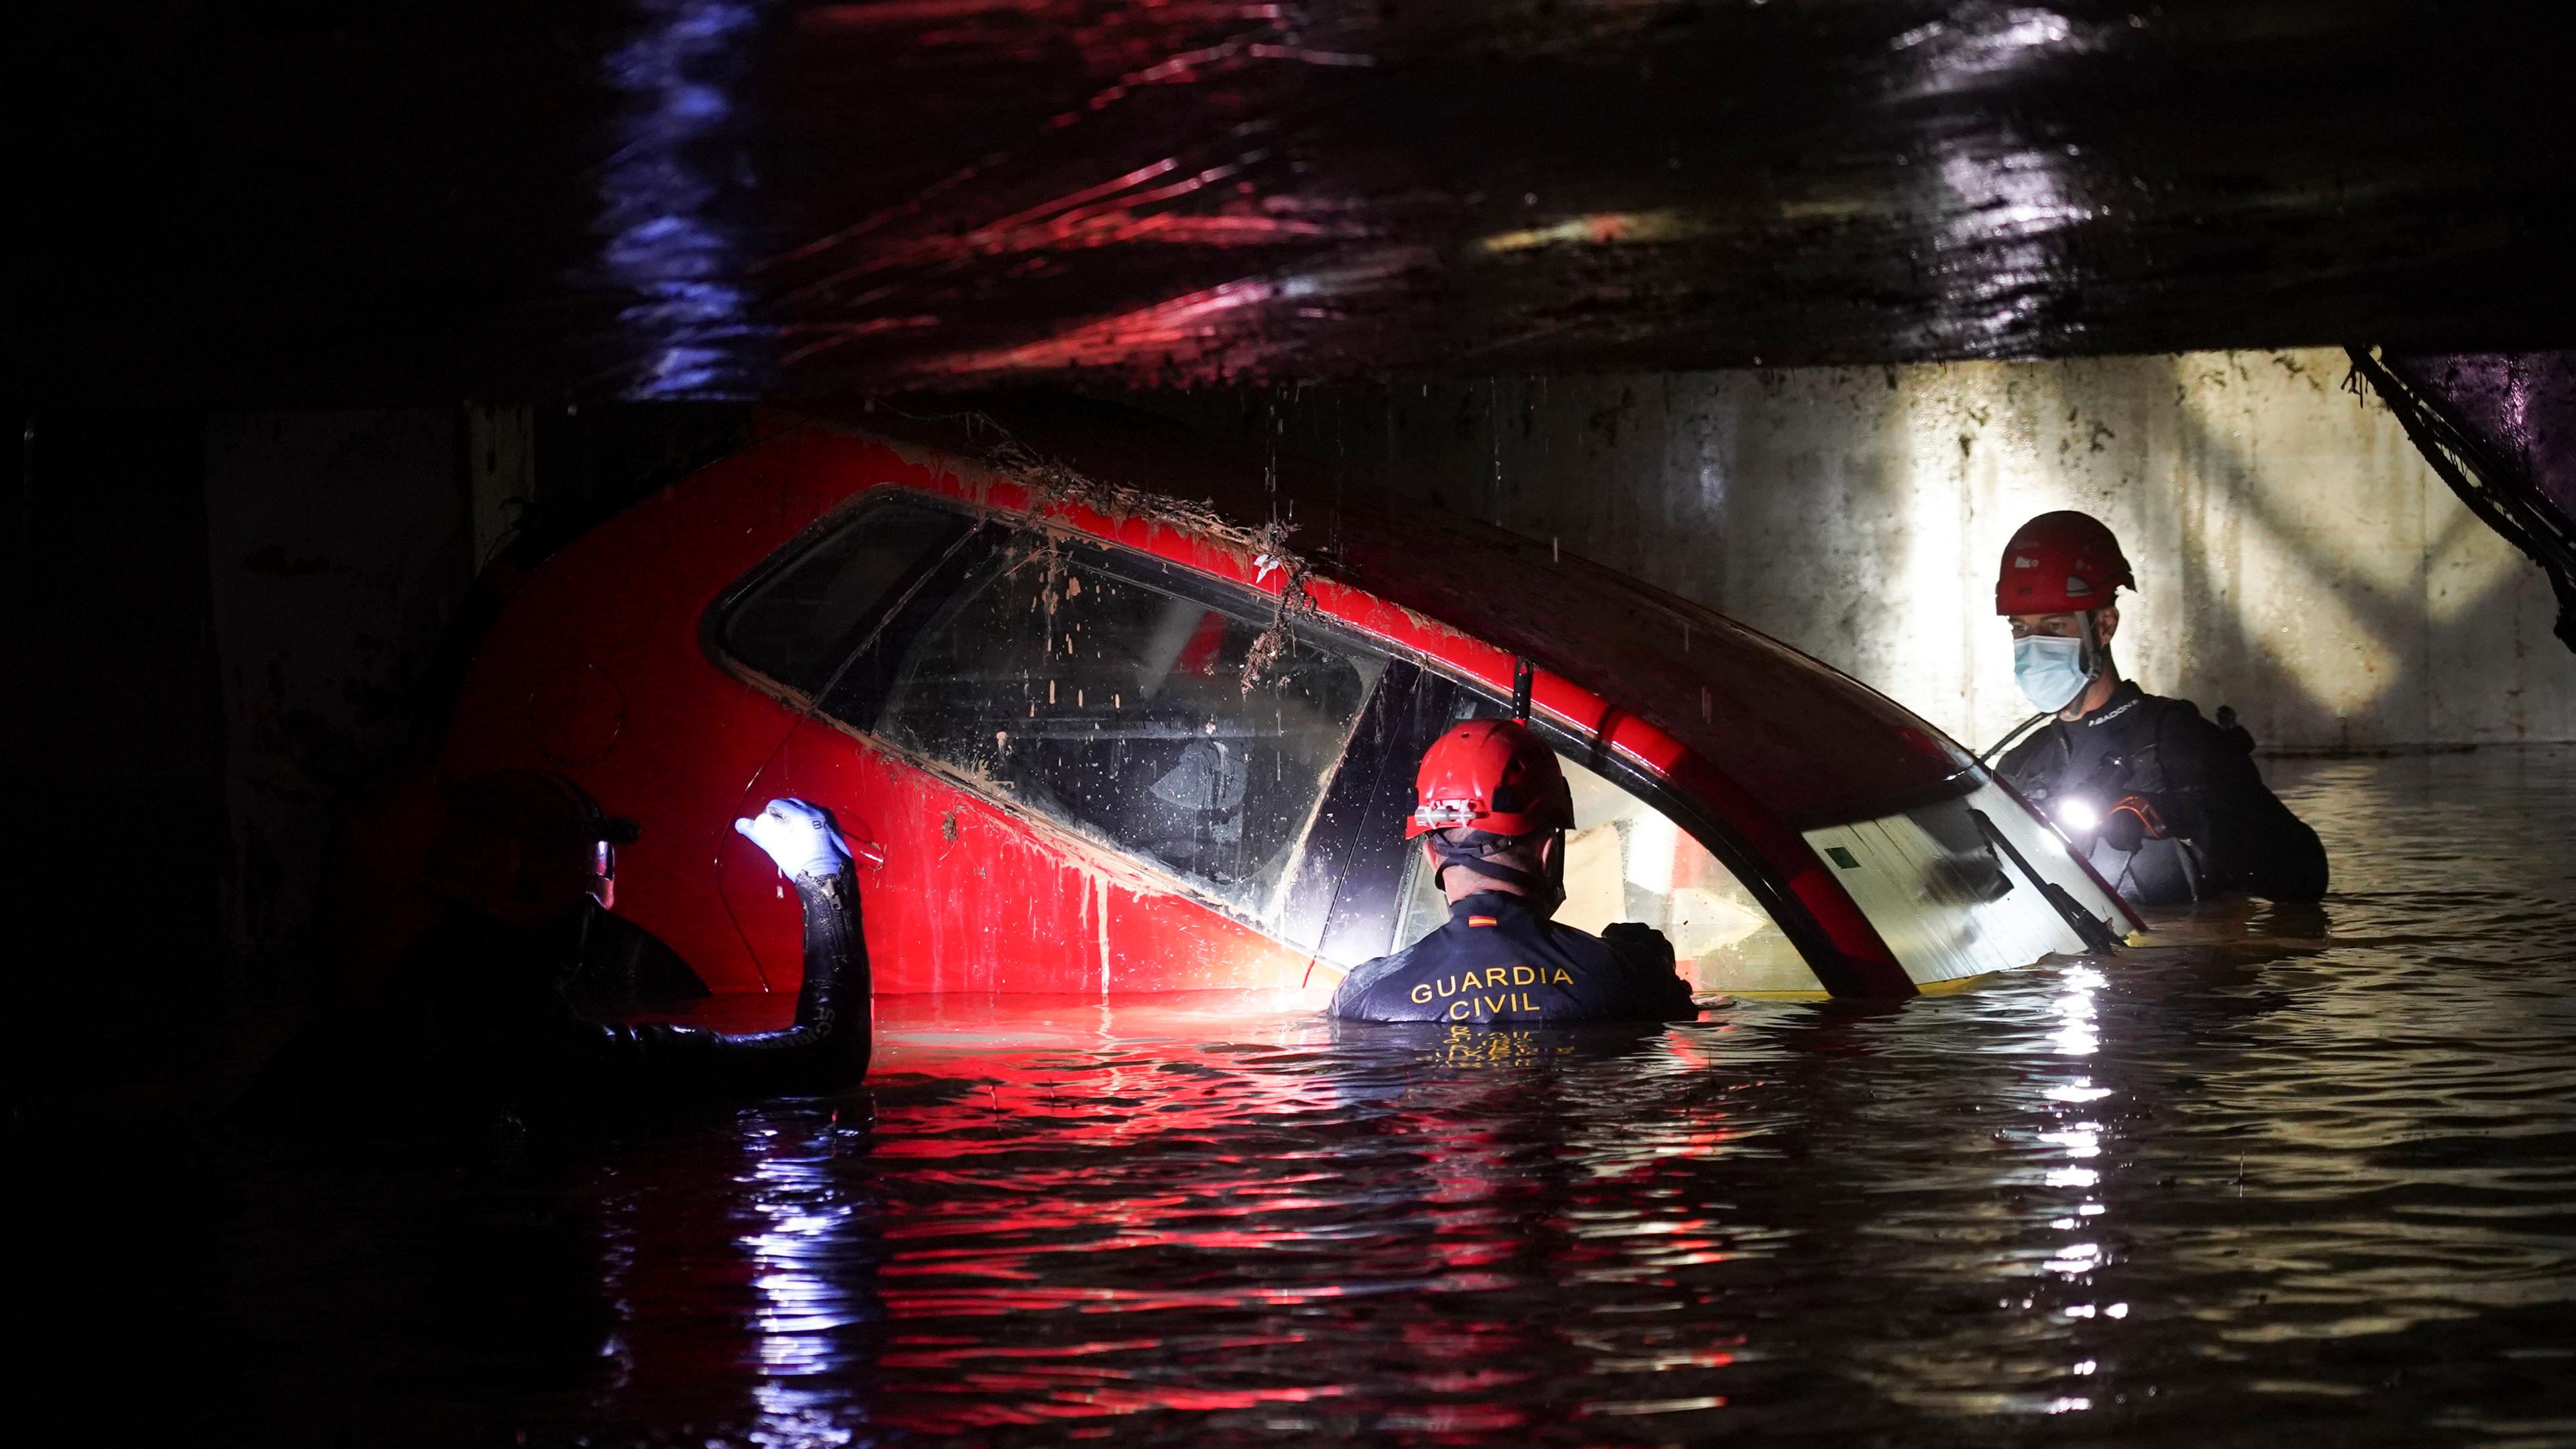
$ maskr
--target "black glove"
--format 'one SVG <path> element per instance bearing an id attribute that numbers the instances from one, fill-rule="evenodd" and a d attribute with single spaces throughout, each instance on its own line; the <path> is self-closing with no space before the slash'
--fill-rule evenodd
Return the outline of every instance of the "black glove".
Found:
<path id="1" fill-rule="evenodd" d="M 2106 812 L 2099 830 L 2099 839 L 2124 855 L 2138 850 L 2145 840 L 2166 838 L 2167 832 L 2162 816 L 2151 797 L 2133 794 L 2120 799 Z"/>
<path id="2" fill-rule="evenodd" d="M 1605 926 L 1601 936 L 1616 958 L 1636 974 L 1631 984 L 1643 994 L 1632 999 L 1638 1012 L 1669 1021 L 1696 1016 L 1691 984 L 1678 973 L 1676 951 L 1664 933 L 1642 923 L 1624 922 Z"/>
<path id="3" fill-rule="evenodd" d="M 1605 926 L 1600 937 L 1622 959 L 1651 974 L 1675 972 L 1676 952 L 1669 940 L 1657 929 L 1638 922 L 1621 922 Z"/>

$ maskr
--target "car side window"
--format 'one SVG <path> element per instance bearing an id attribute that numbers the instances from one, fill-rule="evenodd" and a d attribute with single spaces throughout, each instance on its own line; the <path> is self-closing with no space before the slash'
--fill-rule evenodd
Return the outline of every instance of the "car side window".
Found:
<path id="1" fill-rule="evenodd" d="M 876 729 L 885 739 L 941 761 L 977 785 L 1119 848 L 1146 856 L 1255 920 L 1268 918 L 1297 845 L 1385 660 L 1320 632 L 1274 625 L 1273 602 L 1137 555 L 1023 537 L 910 640 Z"/>
<path id="2" fill-rule="evenodd" d="M 1556 919 L 1595 934 L 1616 921 L 1640 921 L 1661 931 L 1673 942 L 1681 974 L 1699 990 L 1812 992 L 1822 989 L 1803 957 L 1748 889 L 1703 845 L 1653 804 L 1571 759 L 1560 756 L 1574 801 L 1577 828 L 1566 837 L 1565 901 Z"/>
<path id="3" fill-rule="evenodd" d="M 765 576 L 756 578 L 722 615 L 716 638 L 722 654 L 808 696 L 824 696 L 873 632 L 887 608 L 902 598 L 911 582 L 931 568 L 974 527 L 970 519 L 955 511 L 898 499 L 868 500 Z"/>

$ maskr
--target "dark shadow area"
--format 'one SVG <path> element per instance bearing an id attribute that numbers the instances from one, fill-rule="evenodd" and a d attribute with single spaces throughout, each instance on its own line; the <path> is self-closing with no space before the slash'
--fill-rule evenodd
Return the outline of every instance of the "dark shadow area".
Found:
<path id="1" fill-rule="evenodd" d="M 100 1117 L 204 1112 L 222 1100 L 313 1000 L 315 900 L 345 812 L 392 772 L 431 748 L 481 632 L 534 565 L 590 526 L 743 444 L 751 415 L 740 405 L 599 406 L 515 415 L 521 446 L 505 488 L 476 487 L 478 409 L 214 415 L 187 409 L 57 407 L 13 405 L 5 633 L 13 683 L 0 710 L 0 760 L 13 810 L 0 857 L 10 929 L 11 1016 L 26 1028 L 5 1072 L 15 1126 L 41 1133 Z M 491 541 L 491 567 L 473 568 L 477 534 Z"/>
<path id="2" fill-rule="evenodd" d="M 201 455 L 204 415 L 184 409 L 10 409 L 13 479 L 7 520 L 9 689 L 0 693 L 0 758 L 11 826 L 0 834 L 11 1019 L 20 1025 L 5 1068 L 16 1127 L 83 1099 L 104 1079 L 182 1075 L 205 1066 L 227 1036 L 230 991 L 218 904 L 226 860 L 222 717 L 208 579 Z"/>

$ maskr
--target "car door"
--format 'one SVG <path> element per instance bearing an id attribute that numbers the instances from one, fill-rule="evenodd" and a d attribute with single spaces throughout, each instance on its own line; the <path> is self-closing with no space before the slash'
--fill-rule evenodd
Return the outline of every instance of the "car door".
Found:
<path id="1" fill-rule="evenodd" d="M 769 586 L 756 577 L 712 614 L 710 639 L 721 663 L 763 634 L 736 621 L 774 611 L 773 635 L 793 632 L 791 616 L 841 598 L 831 590 L 785 582 L 867 572 L 835 559 L 882 548 L 858 534 L 884 520 L 909 529 L 898 582 L 875 588 L 875 621 L 811 626 L 794 637 L 833 641 L 795 669 L 736 666 L 798 713 L 779 750 L 744 789 L 745 809 L 777 794 L 815 799 L 876 838 L 887 858 L 861 885 L 880 991 L 1081 992 L 1299 987 L 1337 909 L 1301 849 L 1329 806 L 1373 795 L 1342 782 L 1342 757 L 1371 711 L 1391 661 L 1361 640 L 1279 618 L 1275 600 L 1130 549 L 983 522 L 944 531 L 907 517 L 952 509 L 921 496 L 878 503 L 784 555 Z M 745 848 L 719 860 L 722 891 L 774 990 L 795 977 L 794 903 Z"/>

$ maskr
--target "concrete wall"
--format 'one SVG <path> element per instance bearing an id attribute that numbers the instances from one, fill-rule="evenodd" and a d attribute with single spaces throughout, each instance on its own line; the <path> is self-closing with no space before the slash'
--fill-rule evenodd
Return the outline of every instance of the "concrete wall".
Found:
<path id="1" fill-rule="evenodd" d="M 407 760 L 449 628 L 477 573 L 506 546 L 527 537 L 541 553 L 647 492 L 741 446 L 749 415 L 744 407 L 660 406 L 549 410 L 479 407 L 216 414 L 202 422 L 202 590 L 211 595 L 211 652 L 220 663 L 224 802 L 231 838 L 220 881 L 224 934 L 244 984 L 256 991 L 293 990 L 308 959 L 318 889 L 341 810 Z"/>
<path id="2" fill-rule="evenodd" d="M 0 788 L 8 828 L 0 831 L 0 916 L 9 930 L 0 968 L 14 1030 L 0 1072 L 17 1129 L 62 1120 L 96 1081 L 120 1072 L 191 1068 L 210 1052 L 206 1023 L 220 1019 L 226 978 L 218 962 L 217 861 L 223 850 L 221 720 L 209 602 L 199 449 L 202 415 L 185 409 L 45 407 L 10 411 L 14 497 L 0 518 L 0 647 L 7 648 L 7 684 L 0 687 Z"/>
<path id="3" fill-rule="evenodd" d="M 2550 635 L 2553 604 L 2543 575 L 2462 509 L 2379 404 L 2346 392 L 2340 352 L 2306 352 L 1490 381 L 1388 390 L 1244 394 L 1180 407 L 1198 423 L 1270 435 L 1345 472 L 1542 538 L 1716 607 L 1860 677 L 1966 741 L 1988 742 L 2028 712 L 2011 679 L 2007 633 L 1992 613 L 1993 567 L 2010 530 L 2031 514 L 2068 506 L 2096 513 L 2120 534 L 2142 588 L 2124 599 L 2119 659 L 2148 689 L 2236 707 L 2268 749 L 2322 750 L 2576 738 L 2576 659 Z"/>
<path id="4" fill-rule="evenodd" d="M 420 684 L 447 624 L 472 580 L 477 534 L 467 489 L 460 486 L 459 415 L 454 409 L 218 414 L 204 428 L 209 558 L 225 720 L 227 806 L 232 839 L 224 897 L 227 935 L 246 980 L 258 990 L 291 987 L 311 928 L 321 867 L 341 808 L 400 756 L 413 730 Z"/>

